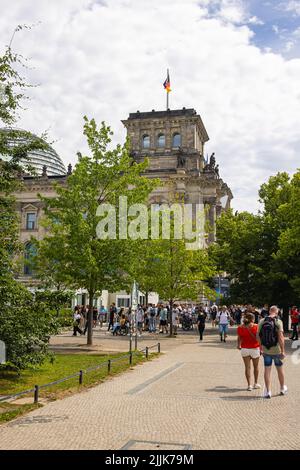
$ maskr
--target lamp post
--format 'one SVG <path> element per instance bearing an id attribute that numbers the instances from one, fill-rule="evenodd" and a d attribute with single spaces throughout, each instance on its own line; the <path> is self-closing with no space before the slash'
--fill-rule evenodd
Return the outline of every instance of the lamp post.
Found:
<path id="1" fill-rule="evenodd" d="M 132 286 L 131 297 L 131 310 L 130 331 L 130 352 L 132 352 L 132 343 L 133 329 L 135 325 L 135 349 L 137 349 L 137 329 L 136 320 L 137 316 L 138 298 L 138 286 L 135 280 L 134 281 Z"/>
<path id="2" fill-rule="evenodd" d="M 224 194 L 220 199 L 219 201 L 221 205 L 222 210 L 226 210 L 226 209 L 228 202 L 229 197 L 228 194 Z M 220 306 L 221 300 L 221 275 L 219 272 L 218 277 L 218 306 Z M 223 275 L 224 277 L 224 274 Z"/>

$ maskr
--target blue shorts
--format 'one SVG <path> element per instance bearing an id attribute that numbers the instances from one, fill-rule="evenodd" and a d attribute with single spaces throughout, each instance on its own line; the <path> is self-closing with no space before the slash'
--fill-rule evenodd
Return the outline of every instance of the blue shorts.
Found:
<path id="1" fill-rule="evenodd" d="M 228 324 L 219 324 L 219 328 L 220 334 L 224 334 L 222 333 L 227 334 L 228 332 Z"/>
<path id="2" fill-rule="evenodd" d="M 264 366 L 267 367 L 272 366 L 272 364 L 273 360 L 276 367 L 281 367 L 283 364 L 282 359 L 281 361 L 280 356 L 279 354 L 273 355 L 263 354 L 264 362 Z"/>

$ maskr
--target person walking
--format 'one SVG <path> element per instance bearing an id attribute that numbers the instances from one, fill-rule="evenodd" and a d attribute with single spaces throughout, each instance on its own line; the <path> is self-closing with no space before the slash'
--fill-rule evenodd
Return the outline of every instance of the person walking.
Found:
<path id="1" fill-rule="evenodd" d="M 243 325 L 237 327 L 237 333 L 238 337 L 237 342 L 237 348 L 241 351 L 241 355 L 245 366 L 245 374 L 248 385 L 247 391 L 251 391 L 253 389 L 259 389 L 262 387 L 258 384 L 259 368 L 259 361 L 261 353 L 260 348 L 260 344 L 257 338 L 258 326 L 255 322 L 255 318 L 254 314 L 250 312 L 245 312 L 243 320 Z M 254 384 L 252 388 L 251 381 L 251 362 L 253 363 L 254 375 Z"/>
<path id="2" fill-rule="evenodd" d="M 115 303 L 112 303 L 110 307 L 109 316 L 109 320 L 108 331 L 110 331 L 110 328 L 114 329 L 114 318 L 117 313 L 117 309 L 116 308 Z"/>
<path id="3" fill-rule="evenodd" d="M 234 315 L 235 321 L 237 325 L 241 325 L 242 312 L 240 306 L 238 306 L 235 308 L 235 312 Z"/>
<path id="4" fill-rule="evenodd" d="M 106 321 L 107 309 L 102 305 L 99 310 L 99 312 L 98 316 L 100 328 L 102 328 L 104 322 Z"/>
<path id="5" fill-rule="evenodd" d="M 290 313 L 291 321 L 292 332 L 292 336 L 289 338 L 292 340 L 298 340 L 298 332 L 299 316 L 299 312 L 296 306 L 293 306 Z"/>
<path id="6" fill-rule="evenodd" d="M 216 318 L 218 313 L 218 309 L 216 305 L 213 305 L 211 308 L 210 312 L 211 322 L 212 327 L 218 326 L 217 325 Z"/>
<path id="7" fill-rule="evenodd" d="M 287 393 L 288 389 L 285 383 L 285 379 L 283 369 L 283 360 L 285 357 L 285 344 L 283 330 L 283 323 L 278 317 L 279 310 L 277 306 L 272 306 L 269 311 L 269 315 L 264 319 L 261 320 L 258 326 L 258 336 L 263 352 L 265 372 L 264 374 L 265 386 L 265 390 L 264 397 L 270 399 L 272 395 L 270 386 L 271 376 L 271 370 L 272 364 L 274 361 L 280 385 L 280 395 L 284 395 Z"/>
<path id="8" fill-rule="evenodd" d="M 84 308 L 85 313 L 85 317 L 86 321 L 85 322 L 85 326 L 83 334 L 85 335 L 88 329 L 89 319 L 89 315 L 92 315 L 92 321 L 93 319 L 93 309 L 90 310 L 90 306 Z M 93 320 L 92 323 L 92 327 L 94 327 L 93 324 Z"/>
<path id="9" fill-rule="evenodd" d="M 145 314 L 144 309 L 140 307 L 141 308 L 138 308 L 136 315 L 136 325 L 138 333 L 138 336 L 141 337 L 142 333 L 144 318 L 145 318 Z"/>
<path id="10" fill-rule="evenodd" d="M 160 334 L 161 332 L 163 335 L 164 331 L 167 335 L 168 331 L 167 320 L 167 316 L 168 312 L 166 307 L 164 306 L 163 305 L 160 311 Z"/>
<path id="11" fill-rule="evenodd" d="M 261 309 L 260 314 L 261 319 L 263 319 L 267 317 L 269 313 L 269 311 L 268 304 L 264 304 L 263 308 Z"/>
<path id="12" fill-rule="evenodd" d="M 77 336 L 77 331 L 81 336 L 83 333 L 83 332 L 79 326 L 80 322 L 82 317 L 80 313 L 79 308 L 77 305 L 74 310 L 73 325 L 73 336 Z"/>
<path id="13" fill-rule="evenodd" d="M 97 306 L 94 306 L 93 309 L 93 328 L 96 328 L 97 324 L 98 315 L 98 311 Z"/>
<path id="14" fill-rule="evenodd" d="M 173 333 L 176 337 L 177 333 L 179 320 L 179 310 L 176 304 L 173 305 L 172 314 L 172 321 Z"/>
<path id="15" fill-rule="evenodd" d="M 230 315 L 228 311 L 226 306 L 222 306 L 220 311 L 217 315 L 216 320 L 219 324 L 219 328 L 221 343 L 222 341 L 226 342 L 227 335 L 228 331 L 228 327 L 230 320 Z"/>
<path id="16" fill-rule="evenodd" d="M 151 304 L 150 304 L 148 309 L 149 321 L 149 332 L 155 333 L 156 329 L 156 319 L 157 309 Z"/>
<path id="17" fill-rule="evenodd" d="M 201 307 L 198 311 L 197 322 L 199 334 L 199 341 L 202 341 L 203 339 L 203 335 L 205 328 L 205 322 L 207 317 L 207 313 L 204 312 L 202 308 Z"/>

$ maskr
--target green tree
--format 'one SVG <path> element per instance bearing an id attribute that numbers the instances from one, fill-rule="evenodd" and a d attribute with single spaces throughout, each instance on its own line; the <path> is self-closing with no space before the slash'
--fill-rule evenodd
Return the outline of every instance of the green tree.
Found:
<path id="1" fill-rule="evenodd" d="M 81 156 L 72 174 L 68 177 L 66 187 L 56 186 L 57 196 L 53 198 L 41 198 L 46 205 L 45 210 L 48 222 L 49 233 L 39 245 L 40 256 L 47 258 L 59 271 L 65 282 L 73 287 L 84 288 L 88 291 L 89 299 L 88 332 L 87 344 L 92 344 L 92 314 L 93 302 L 95 294 L 105 289 L 115 290 L 127 284 L 126 273 L 126 266 L 130 261 L 130 253 L 131 242 L 120 235 L 120 230 L 127 232 L 127 223 L 125 219 L 116 217 L 115 222 L 107 223 L 108 228 L 113 228 L 113 240 L 109 237 L 104 239 L 98 236 L 97 231 L 98 224 L 106 218 L 98 214 L 98 206 L 104 204 L 111 204 L 118 215 L 120 196 L 126 197 L 128 206 L 137 203 L 144 203 L 156 183 L 141 175 L 148 165 L 147 161 L 140 164 L 135 163 L 130 155 L 128 142 L 113 149 L 110 148 L 112 131 L 103 123 L 98 129 L 94 120 L 89 120 L 85 117 L 84 131 L 92 156 Z"/>
<path id="2" fill-rule="evenodd" d="M 25 81 L 16 70 L 21 58 L 11 50 L 11 42 L 0 59 L 0 126 L 7 126 L 0 130 L 0 255 L 1 262 L 0 279 L 0 339 L 6 343 L 7 355 L 9 361 L 20 369 L 31 363 L 41 362 L 46 355 L 49 335 L 56 331 L 56 326 L 46 306 L 35 301 L 32 295 L 14 279 L 14 273 L 17 269 L 16 260 L 22 249 L 18 239 L 19 229 L 19 222 L 16 210 L 14 193 L 21 188 L 20 174 L 28 167 L 27 160 L 27 155 L 30 150 L 41 149 L 47 146 L 42 139 L 8 127 L 16 124 L 18 116 L 17 112 L 24 97 L 24 91 L 27 85 Z M 24 27 L 20 26 L 15 29 L 15 33 Z"/>
<path id="3" fill-rule="evenodd" d="M 130 268 L 131 275 L 139 284 L 140 290 L 147 292 L 154 291 L 158 293 L 161 299 L 168 301 L 170 308 L 170 335 L 173 336 L 173 327 L 172 316 L 173 306 L 176 301 L 189 300 L 199 300 L 200 295 L 205 295 L 209 298 L 213 296 L 213 291 L 209 288 L 208 281 L 215 273 L 214 265 L 208 257 L 207 249 L 199 248 L 203 242 L 202 237 L 206 236 L 205 231 L 204 214 L 200 213 L 196 215 L 185 213 L 184 199 L 172 182 L 168 184 L 168 204 L 164 204 L 159 207 L 159 211 L 149 211 L 149 217 L 156 217 L 154 232 L 152 235 L 152 221 L 148 231 L 148 239 L 141 242 L 139 247 L 139 256 L 134 258 Z M 191 231 L 189 240 L 187 236 L 189 226 Z M 203 227 L 203 232 L 201 235 L 201 227 Z"/>
<path id="4" fill-rule="evenodd" d="M 285 263 L 289 270 L 289 282 L 292 288 L 296 292 L 298 302 L 300 299 L 300 173 L 299 169 L 292 179 L 289 188 L 289 197 L 280 206 L 278 210 L 279 218 L 281 219 L 284 226 L 279 237 L 279 249 L 276 255 L 276 259 L 279 264 Z"/>
<path id="5" fill-rule="evenodd" d="M 230 296 L 233 302 L 240 303 L 259 303 L 261 298 L 265 296 L 268 289 L 268 285 L 266 259 L 266 254 L 264 248 L 261 244 L 263 238 L 262 234 L 263 228 L 260 215 L 255 215 L 245 212 L 233 214 L 232 210 L 223 213 L 217 222 L 217 244 L 210 246 L 210 253 L 217 265 L 219 273 L 223 271 L 227 272 L 232 281 L 230 289 Z"/>
<path id="6" fill-rule="evenodd" d="M 27 156 L 30 151 L 47 147 L 43 137 L 37 137 L 25 131 L 20 131 L 11 127 L 16 123 L 18 116 L 17 111 L 22 107 L 21 103 L 26 97 L 24 93 L 25 89 L 29 86 L 17 70 L 18 65 L 24 65 L 20 56 L 12 51 L 11 44 L 15 33 L 28 26 L 19 25 L 15 30 L 9 46 L 5 50 L 4 54 L 0 58 L 0 174 L 0 187 L 1 191 L 0 198 L 0 255 L 2 263 L 1 277 L 3 281 L 5 277 L 12 269 L 14 257 L 20 249 L 18 241 L 18 221 L 13 193 L 20 189 L 22 184 L 20 177 L 23 171 L 31 169 Z"/>
<path id="7" fill-rule="evenodd" d="M 170 308 L 170 336 L 173 336 L 173 326 L 172 317 L 173 305 L 178 301 L 187 300 L 198 301 L 200 295 L 212 296 L 212 291 L 208 286 L 207 282 L 215 273 L 214 265 L 208 257 L 207 251 L 203 249 L 195 250 L 191 250 L 187 249 L 185 240 L 172 238 L 168 239 L 162 239 L 149 241 L 148 257 L 143 261 L 143 265 L 147 269 L 148 275 L 148 283 L 151 278 L 155 290 L 164 301 L 168 301 Z M 137 273 L 138 282 L 140 282 L 139 274 Z"/>
<path id="8" fill-rule="evenodd" d="M 276 304 L 283 308 L 285 330 L 288 326 L 288 307 L 299 299 L 296 288 L 298 272 L 298 264 L 296 259 L 289 255 L 289 251 L 297 238 L 289 237 L 293 231 L 292 226 L 297 217 L 297 179 L 296 175 L 291 183 L 288 173 L 280 173 L 269 178 L 268 182 L 262 185 L 259 191 L 259 200 L 262 205 L 261 211 L 256 215 L 245 212 L 233 214 L 232 212 L 224 213 L 217 222 L 217 244 L 211 247 L 210 251 L 217 263 L 219 269 L 226 271 L 231 279 L 231 298 L 234 303 L 252 303 L 257 305 L 265 303 Z"/>
<path id="9" fill-rule="evenodd" d="M 1 304 L 0 315 L 0 339 L 5 342 L 7 355 L 5 367 L 12 365 L 18 369 L 24 369 L 30 365 L 40 364 L 49 356 L 48 347 L 50 337 L 58 332 L 58 323 L 50 308 L 48 303 L 43 302 L 39 299 L 35 299 L 33 295 L 22 285 L 12 279 L 6 279 L 5 285 L 0 287 Z"/>
<path id="10" fill-rule="evenodd" d="M 46 304 L 50 310 L 56 312 L 56 317 L 59 317 L 61 309 L 69 305 L 73 296 L 73 291 L 51 290 L 42 290 L 35 293 L 35 299 Z"/>

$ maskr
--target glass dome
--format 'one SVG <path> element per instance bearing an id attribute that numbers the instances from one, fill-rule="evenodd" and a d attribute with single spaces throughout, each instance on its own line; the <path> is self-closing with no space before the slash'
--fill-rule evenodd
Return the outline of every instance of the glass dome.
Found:
<path id="1" fill-rule="evenodd" d="M 66 169 L 61 159 L 54 149 L 49 145 L 46 149 L 34 150 L 28 152 L 28 158 L 25 163 L 33 167 L 38 176 L 43 173 L 43 167 L 46 166 L 47 168 L 47 175 L 52 176 L 66 175 Z M 22 145 L 27 143 L 31 136 L 35 139 L 35 135 L 21 129 L 1 128 L 0 132 L 17 132 L 17 137 L 8 140 L 9 145 L 14 146 Z M 5 159 L 5 156 L 1 157 Z"/>

